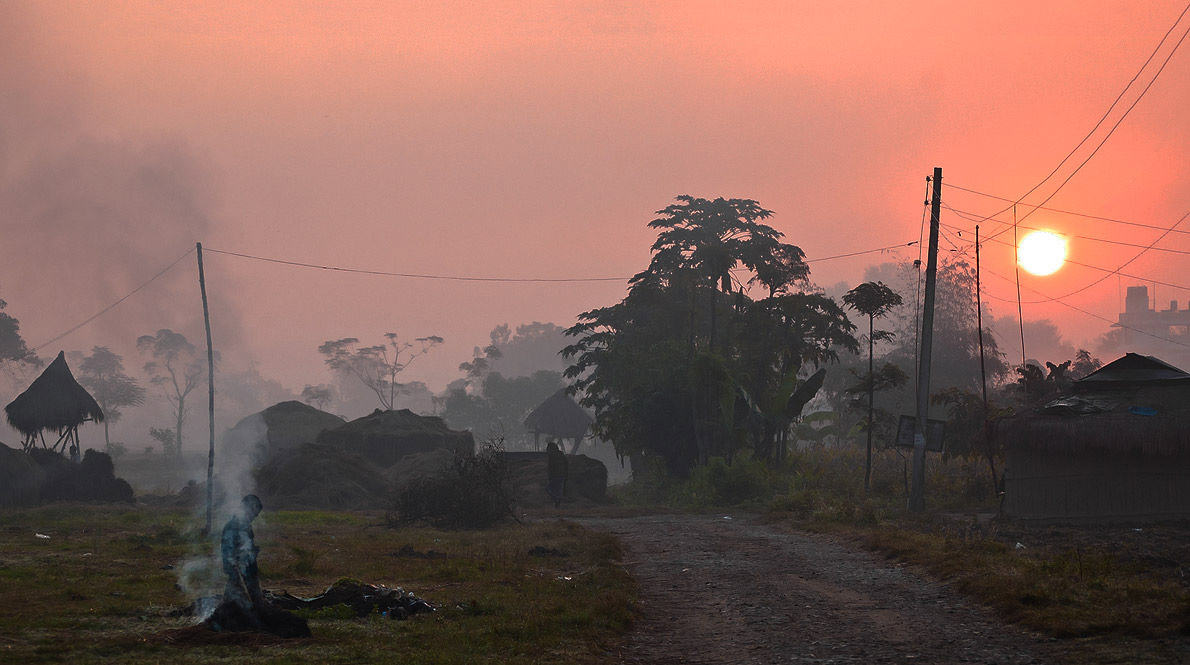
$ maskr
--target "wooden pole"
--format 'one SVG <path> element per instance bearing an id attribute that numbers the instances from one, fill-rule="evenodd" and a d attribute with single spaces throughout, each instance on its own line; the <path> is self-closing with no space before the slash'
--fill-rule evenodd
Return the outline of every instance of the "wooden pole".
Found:
<path id="1" fill-rule="evenodd" d="M 917 384 L 917 413 L 914 446 L 912 482 L 909 501 L 909 511 L 914 512 L 924 512 L 925 455 L 931 363 L 932 339 L 936 282 L 942 171 L 941 167 L 935 167 L 933 171 L 930 230 L 922 320 L 921 345 Z"/>
<path id="2" fill-rule="evenodd" d="M 209 311 L 202 254 L 202 246 L 199 241 L 196 246 L 200 288 L 202 299 L 207 348 L 208 367 L 209 405 L 209 448 L 207 478 L 206 520 L 203 532 L 204 536 L 210 533 L 212 522 L 213 500 L 213 470 L 215 450 L 215 413 L 214 398 L 215 394 L 214 379 L 214 365 L 212 340 Z"/>
<path id="3" fill-rule="evenodd" d="M 998 496 L 1000 489 L 992 446 L 990 421 L 988 417 L 988 403 L 984 341 L 982 326 L 982 306 L 980 280 L 980 256 L 979 225 L 975 226 L 976 285 L 977 307 L 977 320 L 980 361 L 982 396 L 982 420 L 983 441 L 990 471 L 994 491 Z"/>

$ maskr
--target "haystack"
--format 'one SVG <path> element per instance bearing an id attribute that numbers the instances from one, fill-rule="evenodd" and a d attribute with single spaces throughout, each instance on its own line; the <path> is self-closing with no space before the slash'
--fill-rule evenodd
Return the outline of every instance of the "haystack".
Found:
<path id="1" fill-rule="evenodd" d="M 607 488 L 608 470 L 602 462 L 583 455 L 567 455 L 568 465 L 568 478 L 565 490 L 564 501 L 571 505 L 581 505 L 600 504 L 608 501 Z M 547 452 L 504 452 L 505 459 L 518 487 L 521 507 L 544 507 L 553 503 L 546 492 L 548 473 Z"/>
<path id="2" fill-rule="evenodd" d="M 25 436 L 24 449 L 33 448 L 38 437 L 45 444 L 43 431 L 54 430 L 60 436 L 52 448 L 65 450 L 69 445 L 78 443 L 77 428 L 87 421 L 103 422 L 104 415 L 96 400 L 75 380 L 65 360 L 64 353 L 60 352 L 56 358 L 28 388 L 4 408 L 11 426 Z"/>
<path id="3" fill-rule="evenodd" d="M 563 387 L 544 401 L 527 416 L 524 422 L 526 430 L 534 434 L 535 447 L 540 448 L 540 438 L 543 434 L 551 438 L 573 441 L 570 452 L 574 454 L 585 437 L 590 426 L 594 423 L 594 419 L 566 393 Z"/>
<path id="4" fill-rule="evenodd" d="M 371 414 L 352 421 L 336 429 L 324 431 L 317 436 L 317 443 L 337 448 L 357 454 L 379 467 L 389 467 L 406 456 L 438 450 L 465 452 L 474 452 L 474 439 L 470 432 L 452 430 L 438 417 L 417 415 L 406 409 L 383 411 L 378 409 Z"/>
<path id="5" fill-rule="evenodd" d="M 357 454 L 329 445 L 303 444 L 298 447 L 273 456 L 255 473 L 257 491 L 267 507 L 293 509 L 309 508 L 333 510 L 379 509 L 384 507 L 384 499 L 389 490 L 389 483 L 373 465 Z"/>
<path id="6" fill-rule="evenodd" d="M 298 401 L 291 400 L 278 403 L 242 419 L 226 434 L 224 439 L 228 446 L 250 450 L 257 459 L 269 454 L 305 443 L 314 443 L 321 431 L 339 428 L 345 423 L 344 419 Z"/>
<path id="7" fill-rule="evenodd" d="M 30 455 L 0 443 L 0 507 L 35 506 L 39 501 L 42 486 L 45 480 L 45 473 Z"/>

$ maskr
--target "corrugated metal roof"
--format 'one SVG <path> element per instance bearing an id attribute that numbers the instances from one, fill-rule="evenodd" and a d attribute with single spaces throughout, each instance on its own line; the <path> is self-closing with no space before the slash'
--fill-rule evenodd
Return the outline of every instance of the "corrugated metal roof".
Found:
<path id="1" fill-rule="evenodd" d="M 1081 379 L 1074 382 L 1075 389 L 1093 389 L 1099 387 L 1138 384 L 1146 384 L 1155 382 L 1174 383 L 1190 383 L 1190 374 L 1157 358 L 1134 353 L 1126 353 L 1124 356 L 1104 366 Z"/>

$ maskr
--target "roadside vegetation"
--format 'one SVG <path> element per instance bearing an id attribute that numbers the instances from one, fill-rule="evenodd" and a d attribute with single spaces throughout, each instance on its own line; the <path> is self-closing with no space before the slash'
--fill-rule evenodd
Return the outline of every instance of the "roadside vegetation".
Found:
<path id="1" fill-rule="evenodd" d="M 897 451 L 885 449 L 874 453 L 871 491 L 862 492 L 866 451 L 860 445 L 799 450 L 780 466 L 766 465 L 743 454 L 730 465 L 716 459 L 680 480 L 656 471 L 616 490 L 620 505 L 701 512 L 742 510 L 761 513 L 777 525 L 813 531 L 847 541 L 914 568 L 989 607 L 1008 622 L 1063 641 L 1072 651 L 1074 662 L 1161 662 L 1190 630 L 1190 527 L 1184 524 L 1052 526 L 1014 524 L 996 516 L 998 506 L 985 465 L 977 459 L 930 459 L 927 469 L 928 513 L 919 516 L 906 512 L 905 459 Z"/>
<path id="2" fill-rule="evenodd" d="M 635 586 L 621 565 L 616 539 L 566 522 L 543 522 L 475 531 L 380 528 L 381 515 L 317 512 L 264 513 L 257 521 L 263 587 L 313 597 L 341 577 L 404 588 L 434 605 L 439 611 L 399 621 L 376 615 L 363 618 L 329 609 L 309 614 L 313 640 L 279 640 L 268 636 L 215 634 L 204 644 L 176 643 L 170 632 L 193 624 L 195 619 L 171 615 L 191 602 L 200 590 L 180 591 L 174 584 L 201 579 L 195 569 L 219 564 L 200 552 L 214 553 L 214 543 L 194 532 L 201 521 L 185 512 L 146 507 L 58 504 L 42 508 L 4 511 L 0 547 L 0 661 L 19 663 L 212 663 L 217 662 L 260 663 L 411 662 L 426 663 L 603 662 L 631 621 Z M 205 593 L 221 593 L 223 581 L 216 575 Z"/>

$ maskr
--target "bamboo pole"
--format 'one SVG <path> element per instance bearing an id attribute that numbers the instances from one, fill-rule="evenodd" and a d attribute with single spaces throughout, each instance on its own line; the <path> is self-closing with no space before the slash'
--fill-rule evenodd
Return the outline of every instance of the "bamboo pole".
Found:
<path id="1" fill-rule="evenodd" d="M 215 413 L 214 398 L 215 394 L 213 349 L 208 302 L 205 281 L 201 241 L 196 246 L 200 288 L 202 299 L 207 348 L 208 367 L 209 405 L 209 452 L 208 459 L 207 482 L 206 519 L 203 532 L 204 536 L 210 533 L 212 522 L 213 500 L 213 470 L 215 451 Z"/>

